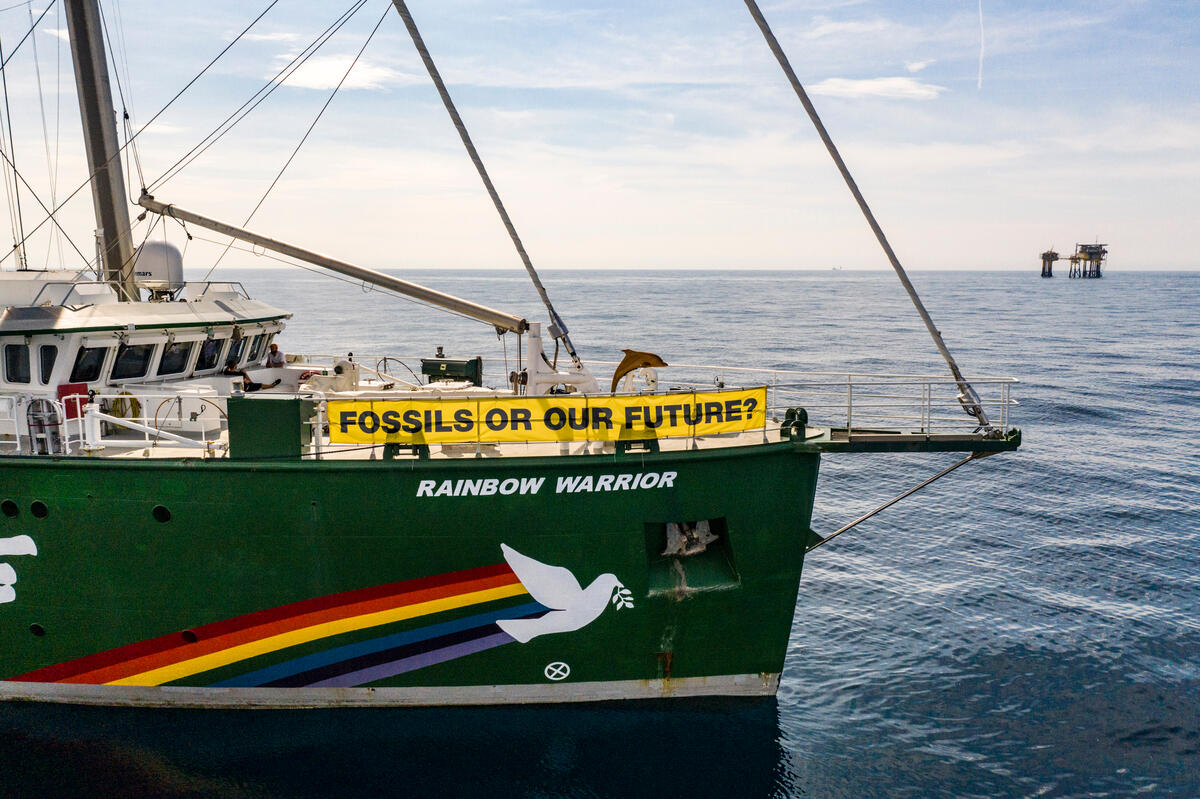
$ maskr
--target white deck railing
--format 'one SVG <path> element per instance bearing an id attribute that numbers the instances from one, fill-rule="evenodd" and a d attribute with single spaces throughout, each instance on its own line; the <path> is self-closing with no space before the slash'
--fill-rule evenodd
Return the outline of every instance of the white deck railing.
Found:
<path id="1" fill-rule="evenodd" d="M 930 433 L 973 432 L 979 422 L 965 412 L 958 398 L 959 388 L 951 376 L 929 375 L 824 372 L 692 364 L 675 364 L 657 370 L 657 391 L 695 391 L 767 385 L 768 389 L 768 419 L 781 422 L 787 408 L 800 407 L 808 411 L 810 424 L 854 430 L 897 430 Z M 1018 380 L 1008 377 L 973 377 L 969 380 L 979 397 L 980 404 L 993 426 L 1006 433 L 1011 427 L 1011 409 L 1018 404 L 1011 396 L 1011 387 Z M 420 356 L 355 355 L 353 359 L 368 371 L 398 377 L 396 363 L 404 364 L 404 374 L 410 383 L 419 374 Z M 517 367 L 515 360 L 484 359 L 485 384 L 507 388 L 509 370 Z M 311 363 L 344 360 L 346 356 L 309 355 L 297 356 Z M 588 361 L 589 368 L 612 372 L 618 362 Z"/>
<path id="2" fill-rule="evenodd" d="M 849 432 L 884 431 L 928 433 L 973 433 L 979 423 L 962 409 L 957 385 L 951 377 L 919 375 L 839 373 L 683 364 L 657 369 L 656 393 L 678 393 L 764 386 L 769 390 L 765 430 L 781 423 L 788 408 L 805 408 L 811 426 L 841 428 Z M 210 457 L 225 449 L 225 398 L 171 391 L 162 382 L 144 390 L 128 383 L 118 391 L 43 401 L 52 406 L 59 419 L 30 439 L 23 413 L 28 405 L 17 395 L 0 395 L 0 447 L 16 449 L 16 453 L 52 451 L 78 455 L 104 448 L 164 448 L 199 451 Z M 361 367 L 359 389 L 387 397 L 382 387 L 389 382 L 414 384 L 420 371 L 403 369 L 408 381 L 398 381 L 396 362 L 419 367 L 419 358 L 354 356 Z M 1013 379 L 988 377 L 971 380 L 991 424 L 1003 432 L 1010 431 Z M 319 458 L 337 450 L 327 440 L 326 393 L 308 390 L 297 395 L 314 401 L 317 409 L 305 455 Z M 504 361 L 485 360 L 485 383 L 507 388 L 507 374 L 496 370 Z M 303 356 L 292 368 L 345 360 L 342 356 Z M 594 362 L 588 365 L 606 370 L 616 367 L 615 362 Z M 82 412 L 66 413 L 72 404 L 83 404 Z M 406 393 L 401 389 L 394 394 L 398 400 Z"/>
<path id="3" fill-rule="evenodd" d="M 39 283 L 39 291 L 28 305 L 35 306 L 46 304 L 58 305 L 69 308 L 80 308 L 93 304 L 95 296 L 111 294 L 112 290 L 107 283 L 90 280 L 81 280 L 43 281 Z M 202 298 L 210 293 L 228 294 L 232 293 L 250 300 L 250 295 L 239 281 L 189 281 L 182 284 L 181 289 L 187 292 L 187 296 L 194 300 Z M 57 297 L 55 293 L 61 293 L 62 297 Z M 73 305 L 70 300 L 76 301 Z"/>
<path id="4" fill-rule="evenodd" d="M 164 391 L 160 385 L 148 392 L 137 391 L 137 386 L 129 386 L 118 392 L 94 392 L 89 395 L 69 395 L 54 403 L 61 419 L 62 445 L 67 454 L 80 454 L 106 447 L 150 447 L 189 450 L 212 450 L 214 443 L 221 439 L 224 426 L 225 404 L 217 398 L 193 396 Z M 181 413 L 185 402 L 208 408 L 209 413 Z"/>
<path id="5" fill-rule="evenodd" d="M 0 396 L 0 446 L 5 448 L 12 447 L 18 455 L 23 453 L 21 431 L 17 415 L 18 401 L 16 396 Z"/>

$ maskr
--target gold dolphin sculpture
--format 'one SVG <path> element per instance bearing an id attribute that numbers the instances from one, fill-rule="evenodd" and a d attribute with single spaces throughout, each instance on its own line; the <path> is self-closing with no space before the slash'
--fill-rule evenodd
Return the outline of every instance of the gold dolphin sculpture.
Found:
<path id="1" fill-rule="evenodd" d="M 610 393 L 616 393 L 617 386 L 622 377 L 636 369 L 652 367 L 667 367 L 668 365 L 662 358 L 655 354 L 647 352 L 636 351 L 629 349 L 623 349 L 625 356 L 619 364 L 612 379 Z"/>

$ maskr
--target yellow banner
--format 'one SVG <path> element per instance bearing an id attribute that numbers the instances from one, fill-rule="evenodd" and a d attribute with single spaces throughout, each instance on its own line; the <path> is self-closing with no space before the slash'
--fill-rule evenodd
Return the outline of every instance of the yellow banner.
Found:
<path id="1" fill-rule="evenodd" d="M 398 443 L 411 444 L 480 442 L 485 443 L 540 441 L 613 441 L 729 433 L 765 427 L 766 387 L 745 390 L 610 397 L 571 395 L 505 398 L 501 397 L 358 401 L 329 401 L 327 409 L 332 443 L 366 444 Z"/>

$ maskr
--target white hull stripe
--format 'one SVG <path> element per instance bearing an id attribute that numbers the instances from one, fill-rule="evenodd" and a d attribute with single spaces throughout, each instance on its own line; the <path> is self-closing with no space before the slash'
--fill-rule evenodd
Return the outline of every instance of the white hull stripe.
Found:
<path id="1" fill-rule="evenodd" d="M 642 680 L 489 686 L 377 688 L 264 688 L 148 687 L 0 681 L 0 700 L 119 706 L 239 708 L 315 708 L 336 707 L 485 705 L 583 702 L 711 696 L 772 696 L 778 689 L 779 674 L 745 674 L 660 680 Z"/>

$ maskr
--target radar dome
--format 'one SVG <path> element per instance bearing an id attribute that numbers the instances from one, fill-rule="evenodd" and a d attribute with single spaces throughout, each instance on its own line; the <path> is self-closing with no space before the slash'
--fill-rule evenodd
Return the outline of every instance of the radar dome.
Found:
<path id="1" fill-rule="evenodd" d="M 134 269 L 135 282 L 141 287 L 156 291 L 175 291 L 184 287 L 185 283 L 183 275 L 182 253 L 178 248 L 166 241 L 149 241 L 139 247 L 135 258 Z"/>

